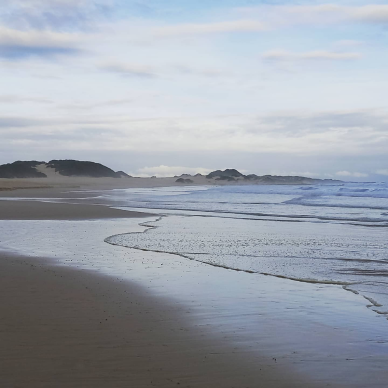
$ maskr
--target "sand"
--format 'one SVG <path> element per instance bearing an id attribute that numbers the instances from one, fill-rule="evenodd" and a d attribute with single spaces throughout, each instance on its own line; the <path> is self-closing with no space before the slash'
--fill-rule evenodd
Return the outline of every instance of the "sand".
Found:
<path id="1" fill-rule="evenodd" d="M 303 378 L 277 366 L 275 360 L 250 354 L 249 350 L 238 349 L 230 344 L 216 339 L 208 332 L 192 326 L 185 316 L 183 308 L 168 300 L 155 299 L 137 285 L 123 282 L 85 270 L 55 266 L 50 259 L 23 257 L 0 251 L 0 387 L 166 387 L 312 387 Z M 114 218 L 151 216 L 147 214 L 113 209 L 105 206 L 42 202 L 17 199 L 9 201 L 0 200 L 0 220 L 66 220 Z M 64 196 L 63 188 L 50 189 L 18 190 L 11 193 L 24 198 L 30 191 L 37 197 Z"/>
<path id="2" fill-rule="evenodd" d="M 12 179 L 0 178 L 0 191 L 4 191 L 8 192 L 13 190 L 43 189 L 51 188 L 68 189 L 101 189 L 151 187 L 180 186 L 184 186 L 188 184 L 176 183 L 176 177 L 160 178 L 101 178 L 79 177 L 68 177 L 57 175 L 54 176 L 50 175 L 46 178 L 16 179 Z M 227 182 L 221 181 L 209 180 L 202 176 L 200 177 L 190 177 L 193 181 L 192 185 L 220 185 L 227 184 Z M 242 184 L 245 182 L 234 182 Z"/>
<path id="3" fill-rule="evenodd" d="M 156 301 L 138 286 L 113 280 L 90 272 L 55 266 L 46 260 L 23 257 L 0 253 L 0 365 L 0 387 L 176 387 L 310 387 L 316 386 L 284 369 L 278 367 L 275 360 L 257 356 L 215 339 L 204 329 L 193 328 L 184 318 L 182 308 L 168 301 Z"/>
<path id="4" fill-rule="evenodd" d="M 62 203 L 56 203 L 18 200 L 12 201 L 0 200 L 0 219 L 5 220 L 69 220 L 118 218 L 139 217 L 150 216 L 150 214 L 122 210 L 96 205 L 81 205 Z"/>
<path id="5" fill-rule="evenodd" d="M 278 364 L 271 357 L 254 354 L 248 349 L 238 347 L 213 336 L 205 327 L 201 329 L 190 324 L 183 306 L 148 293 L 138 285 L 113 279 L 90 271 L 55 265 L 51 259 L 16 256 L 0 250 L 0 387 L 8 387 L 176 387 L 313 387 L 317 386 Z M 3 191 L 3 196 L 23 197 L 16 200 L 0 200 L 0 220 L 75 220 L 151 216 L 141 213 L 124 211 L 96 205 L 41 202 L 21 199 L 27 197 L 72 197 L 72 193 L 60 186 L 49 188 Z"/>

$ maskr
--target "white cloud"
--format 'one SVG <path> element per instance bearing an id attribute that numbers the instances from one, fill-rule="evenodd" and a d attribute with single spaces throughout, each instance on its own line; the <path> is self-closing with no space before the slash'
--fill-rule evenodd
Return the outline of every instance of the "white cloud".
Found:
<path id="1" fill-rule="evenodd" d="M 272 28 L 287 25 L 306 25 L 327 24 L 352 22 L 373 23 L 383 24 L 388 22 L 388 5 L 380 4 L 357 6 L 344 6 L 336 4 L 321 4 L 308 6 L 303 5 L 277 6 L 263 6 L 239 8 L 238 11 L 241 15 L 248 15 L 259 19 L 264 18 Z"/>
<path id="2" fill-rule="evenodd" d="M 148 78 L 152 78 L 157 76 L 156 70 L 150 66 L 139 64 L 127 63 L 111 62 L 100 65 L 100 69 L 119 74 L 126 76 L 131 76 Z"/>
<path id="3" fill-rule="evenodd" d="M 142 64 L 128 63 L 123 62 L 111 61 L 99 65 L 98 67 L 103 70 L 126 76 L 130 76 L 150 78 L 165 76 L 185 75 L 190 76 L 197 76 L 211 78 L 219 77 L 227 74 L 226 72 L 219 68 L 194 67 L 194 66 L 182 64 L 177 64 L 154 66 L 150 66 Z"/>
<path id="4" fill-rule="evenodd" d="M 183 174 L 209 173 L 208 167 L 222 168 L 226 167 L 247 168 L 249 172 L 262 173 L 291 174 L 314 177 L 318 172 L 339 171 L 333 176 L 339 178 L 359 179 L 367 177 L 367 171 L 375 171 L 386 164 L 386 154 L 388 139 L 384 140 L 388 113 L 367 111 L 292 113 L 279 112 L 275 114 L 258 116 L 178 117 L 138 120 L 118 114 L 104 114 L 101 110 L 90 112 L 71 110 L 65 114 L 44 121 L 37 118 L 17 117 L 0 117 L 0 131 L 2 159 L 5 163 L 29 154 L 31 158 L 87 158 L 93 160 L 106 154 L 119 163 L 116 169 L 124 169 L 134 176 L 171 176 Z M 184 160 L 185 165 L 174 164 L 176 160 Z M 345 161 L 354 168 L 341 167 Z M 365 167 L 372 158 L 376 164 Z M 5 158 L 12 151 L 14 157 Z M 159 165 L 162 160 L 165 165 Z"/>
<path id="5" fill-rule="evenodd" d="M 356 20 L 378 23 L 388 23 L 388 5 L 366 5 L 368 6 L 355 7 L 352 10 L 349 6 L 348 13 Z"/>
<path id="6" fill-rule="evenodd" d="M 61 33 L 46 31 L 36 31 L 32 30 L 26 31 L 22 31 L 14 29 L 4 27 L 0 27 L 0 45 L 5 46 L 5 45 L 9 46 L 16 45 L 24 47 L 34 47 L 38 45 L 44 47 L 68 47 L 68 46 L 76 43 L 78 39 L 74 34 L 66 33 Z"/>
<path id="7" fill-rule="evenodd" d="M 130 174 L 134 176 L 147 177 L 153 176 L 162 177 L 170 177 L 183 174 L 187 174 L 194 175 L 198 173 L 206 175 L 212 171 L 212 170 L 205 168 L 198 167 L 192 168 L 194 167 L 172 166 L 161 165 L 154 167 L 145 167 L 140 169 L 135 173 Z"/>
<path id="8" fill-rule="evenodd" d="M 47 31 L 38 31 L 34 30 L 24 31 L 17 30 L 4 27 L 0 27 L 0 57 L 4 57 L 10 59 L 20 59 L 35 55 L 36 56 L 49 56 L 57 54 L 73 54 L 79 52 L 80 35 L 67 33 L 59 33 Z"/>
<path id="9" fill-rule="evenodd" d="M 219 33 L 240 32 L 256 32 L 265 30 L 266 26 L 263 22 L 252 20 L 237 20 L 235 21 L 231 21 L 207 23 L 190 23 L 167 26 L 155 28 L 151 31 L 153 36 L 158 37 L 179 37 L 187 35 L 198 35 Z"/>
<path id="10" fill-rule="evenodd" d="M 361 54 L 356 52 L 338 52 L 319 50 L 299 53 L 282 50 L 272 50 L 267 52 L 262 55 L 263 58 L 269 60 L 285 61 L 302 60 L 353 60 L 361 58 Z"/>
<path id="11" fill-rule="evenodd" d="M 89 0 L 28 0 L 28 3 L 24 0 L 13 0 L 12 2 L 14 6 L 22 7 L 24 8 L 39 7 L 56 6 L 60 6 L 68 8 L 71 7 L 79 6 L 83 6 L 89 3 L 90 5 L 91 1 Z"/>
<path id="12" fill-rule="evenodd" d="M 361 40 L 355 40 L 348 39 L 344 40 L 341 40 L 334 42 L 334 45 L 338 47 L 353 47 L 362 46 L 365 42 Z"/>
<path id="13" fill-rule="evenodd" d="M 335 175 L 342 177 L 354 177 L 359 178 L 368 177 L 368 174 L 359 172 L 358 172 L 340 171 L 335 173 L 337 174 Z"/>
<path id="14" fill-rule="evenodd" d="M 27 102 L 43 104 L 52 104 L 53 102 L 52 100 L 44 98 L 36 97 L 21 96 L 15 95 L 0 95 L 0 102 L 6 104 L 17 104 Z"/>
<path id="15" fill-rule="evenodd" d="M 221 69 L 213 68 L 196 68 L 191 66 L 185 65 L 176 65 L 172 67 L 180 73 L 188 75 L 195 75 L 207 77 L 216 77 L 221 76 L 225 74 Z"/>
<path id="16" fill-rule="evenodd" d="M 387 176 L 388 176 L 388 169 L 380 169 L 376 171 L 376 174 Z"/>
<path id="17" fill-rule="evenodd" d="M 62 149 L 70 147 L 87 150 L 105 150 L 153 152 L 180 152 L 187 155 L 204 152 L 241 152 L 266 154 L 279 153 L 286 155 L 325 155 L 329 158 L 333 155 L 385 155 L 388 144 L 388 138 L 385 137 L 387 114 L 363 111 L 337 112 L 323 112 L 292 114 L 279 113 L 257 117 L 249 116 L 225 116 L 197 118 L 193 117 L 175 117 L 152 119 L 136 119 L 119 115 L 105 115 L 101 112 L 85 116 L 83 112 L 70 111 L 65 115 L 45 121 L 20 117 L 0 117 L 0 128 L 2 141 L 6 143 L 16 138 L 32 140 L 39 147 L 55 144 Z"/>
<path id="18" fill-rule="evenodd" d="M 76 29 L 84 30 L 88 28 L 95 23 L 96 20 L 105 18 L 108 10 L 113 9 L 116 0 L 17 0 L 7 1 L 3 0 L 0 9 L 0 20 L 9 26 L 21 28 L 30 28 L 46 30 L 49 29 L 62 31 L 67 30 L 72 31 Z"/>

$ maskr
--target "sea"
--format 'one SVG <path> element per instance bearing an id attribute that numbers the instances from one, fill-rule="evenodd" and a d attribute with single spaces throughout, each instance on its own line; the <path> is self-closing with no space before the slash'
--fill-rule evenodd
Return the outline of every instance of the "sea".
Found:
<path id="1" fill-rule="evenodd" d="M 302 282 L 340 285 L 346 291 L 352 292 L 366 298 L 367 306 L 380 315 L 388 316 L 388 183 L 368 183 L 351 182 L 331 185 L 269 185 L 178 187 L 114 190 L 98 194 L 99 199 L 128 210 L 139 210 L 161 214 L 157 220 L 145 223 L 146 231 L 115 235 L 105 238 L 107 243 L 140 250 L 168 253 L 214 266 L 254 274 L 260 274 Z"/>

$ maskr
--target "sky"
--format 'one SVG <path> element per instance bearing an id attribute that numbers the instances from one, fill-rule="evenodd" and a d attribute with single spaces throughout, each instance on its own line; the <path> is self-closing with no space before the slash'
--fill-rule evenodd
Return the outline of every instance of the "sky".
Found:
<path id="1" fill-rule="evenodd" d="M 0 164 L 21 160 L 75 159 L 95 161 L 137 176 L 169 176 L 184 173 L 206 173 L 215 169 L 234 168 L 246 173 L 307 176 L 348 180 L 388 181 L 388 1 L 370 1 L 190 0 L 0 0 Z"/>

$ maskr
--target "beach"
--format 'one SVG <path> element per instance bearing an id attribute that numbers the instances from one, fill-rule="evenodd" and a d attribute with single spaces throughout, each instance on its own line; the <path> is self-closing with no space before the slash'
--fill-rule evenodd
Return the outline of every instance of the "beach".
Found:
<path id="1" fill-rule="evenodd" d="M 290 371 L 279 371 L 273 359 L 255 357 L 222 341 L 212 339 L 206 330 L 193 329 L 184 318 L 186 311 L 165 299 L 161 305 L 138 286 L 86 271 L 55 266 L 49 259 L 25 257 L 0 252 L 1 342 L 1 365 L 0 381 L 2 387 L 154 387 L 205 387 L 211 386 L 234 387 L 253 387 L 257 386 L 286 387 L 312 386 L 301 377 L 294 376 Z M 93 219 L 124 217 L 138 217 L 144 215 L 96 206 L 14 201 L 0 203 L 1 219 L 21 220 L 24 213 L 29 220 L 70 219 L 88 218 Z"/>
<path id="2" fill-rule="evenodd" d="M 189 387 L 255 387 L 260 386 L 283 387 L 308 387 L 312 385 L 300 377 L 277 367 L 274 360 L 252 356 L 249 352 L 231 347 L 227 342 L 212 339 L 205 330 L 193 329 L 184 318 L 185 312 L 167 301 L 159 304 L 139 287 L 76 270 L 54 267 L 47 261 L 1 254 L 1 271 L 0 294 L 2 310 L 1 327 L 1 367 L 0 379 L 2 387 L 170 387 L 174 386 Z"/>
<path id="3" fill-rule="evenodd" d="M 384 387 L 387 377 L 385 344 L 386 320 L 369 321 L 371 313 L 355 294 L 345 291 L 334 285 L 306 284 L 230 270 L 207 265 L 178 256 L 114 246 L 103 241 L 111 235 L 142 232 L 146 227 L 138 225 L 155 221 L 158 216 L 156 212 L 140 213 L 93 204 L 88 187 L 82 194 L 63 188 L 12 191 L 12 200 L 0 201 L 1 235 L 0 272 L 1 324 L 1 385 L 7 387 L 122 387 L 170 387 L 174 386 L 193 387 L 365 387 Z M 50 199 L 61 203 L 38 201 L 44 194 L 45 201 Z M 381 344 L 375 344 L 375 337 L 381 338 Z M 376 336 L 370 341 L 370 330 Z M 3 192 L 3 197 L 9 197 L 9 192 Z M 30 201 L 24 201 L 31 191 Z M 287 293 L 293 298 L 284 298 Z"/>
<path id="4" fill-rule="evenodd" d="M 0 257 L 1 276 L 0 287 L 2 312 L 1 327 L 1 365 L 0 382 L 3 387 L 128 387 L 169 387 L 174 386 L 191 387 L 206 387 L 213 384 L 224 387 L 243 386 L 256 386 L 258 381 L 265 381 L 273 387 L 300 386 L 303 381 L 276 373 L 274 363 L 268 364 L 268 360 L 261 360 L 261 368 L 257 369 L 257 359 L 248 357 L 243 352 L 236 354 L 228 345 L 218 341 L 211 342 L 201 331 L 190 328 L 182 318 L 183 312 L 166 301 L 161 305 L 148 296 L 138 287 L 86 272 L 56 267 L 48 260 L 11 255 L 1 252 Z M 96 205 L 78 205 L 32 201 L 0 201 L 0 218 L 8 220 L 63 220 L 144 217 L 143 213 L 129 212 Z M 44 187 L 33 191 L 34 195 L 55 195 L 55 191 L 49 193 Z M 32 186 L 15 182 L 7 187 Z M 28 194 L 18 191 L 16 196 Z"/>

